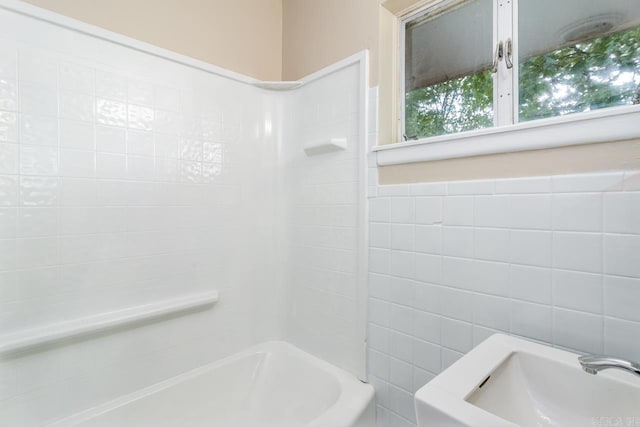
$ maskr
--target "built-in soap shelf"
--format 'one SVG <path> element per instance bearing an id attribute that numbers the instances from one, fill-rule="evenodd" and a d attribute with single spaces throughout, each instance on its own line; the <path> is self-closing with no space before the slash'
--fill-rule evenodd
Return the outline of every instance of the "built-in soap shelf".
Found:
<path id="1" fill-rule="evenodd" d="M 322 154 L 336 151 L 347 150 L 347 138 L 328 138 L 323 140 L 318 140 L 308 141 L 304 143 L 304 150 L 306 154 L 310 156 L 313 155 Z"/>
<path id="2" fill-rule="evenodd" d="M 218 301 L 218 291 L 210 291 L 141 305 L 119 310 L 80 318 L 68 321 L 51 324 L 6 335 L 0 337 L 0 355 L 17 352 L 67 339 L 79 337 L 105 331 L 129 324 L 150 320 L 155 320 L 160 318 L 185 312 L 189 310 L 197 309 L 212 305 Z"/>

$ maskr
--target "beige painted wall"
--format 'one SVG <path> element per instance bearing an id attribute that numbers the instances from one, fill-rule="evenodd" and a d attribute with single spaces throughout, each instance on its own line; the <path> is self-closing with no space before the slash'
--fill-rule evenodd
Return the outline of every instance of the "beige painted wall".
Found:
<path id="1" fill-rule="evenodd" d="M 379 0 L 283 0 L 283 80 L 296 80 L 364 49 L 368 49 L 370 54 L 370 86 L 377 86 L 378 62 L 377 56 Z"/>
<path id="2" fill-rule="evenodd" d="M 25 0 L 35 5 L 118 33 L 216 65 L 263 80 L 280 80 L 282 73 L 282 0 L 102 0 Z"/>
<path id="3" fill-rule="evenodd" d="M 601 171 L 640 169 L 640 140 L 630 140 L 586 145 L 481 156 L 388 166 L 378 168 L 380 181 L 384 184 L 393 184 L 458 180 L 525 177 L 583 173 Z"/>

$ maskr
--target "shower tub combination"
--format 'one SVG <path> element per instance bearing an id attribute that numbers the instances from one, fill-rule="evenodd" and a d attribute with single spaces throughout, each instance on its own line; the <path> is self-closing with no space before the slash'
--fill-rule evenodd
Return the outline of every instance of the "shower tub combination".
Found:
<path id="1" fill-rule="evenodd" d="M 373 386 L 359 382 L 356 377 L 285 342 L 268 342 L 109 402 L 54 423 L 50 427 L 76 426 L 89 427 L 138 427 L 143 426 L 166 427 L 182 426 L 197 427 L 213 426 L 242 427 L 373 427 L 375 423 L 375 407 Z"/>

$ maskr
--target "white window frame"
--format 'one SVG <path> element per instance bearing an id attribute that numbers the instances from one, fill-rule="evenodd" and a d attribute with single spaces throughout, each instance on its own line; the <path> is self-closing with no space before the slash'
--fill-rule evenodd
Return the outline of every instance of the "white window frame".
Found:
<path id="1" fill-rule="evenodd" d="M 494 102 L 498 103 L 494 116 L 494 127 L 424 138 L 413 141 L 403 141 L 405 119 L 404 115 L 405 83 L 405 23 L 426 14 L 467 0 L 441 0 L 399 18 L 399 95 L 399 120 L 397 143 L 377 146 L 373 148 L 380 166 L 486 155 L 636 139 L 640 138 L 640 105 L 609 107 L 597 110 L 518 123 L 519 110 L 518 77 L 518 0 L 494 1 L 493 14 L 493 46 L 510 38 L 513 42 L 513 68 L 507 71 L 503 60 L 499 64 L 500 71 L 494 74 Z"/>

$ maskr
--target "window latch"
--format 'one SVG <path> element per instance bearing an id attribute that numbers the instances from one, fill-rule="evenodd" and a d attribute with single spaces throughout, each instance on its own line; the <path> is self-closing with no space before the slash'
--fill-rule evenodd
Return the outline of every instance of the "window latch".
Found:
<path id="1" fill-rule="evenodd" d="M 512 42 L 511 38 L 508 38 L 506 44 L 506 49 L 505 62 L 507 69 L 509 69 L 513 68 L 512 54 L 513 52 Z"/>
<path id="2" fill-rule="evenodd" d="M 498 69 L 499 61 L 503 60 L 504 54 L 504 45 L 502 41 L 500 41 L 496 47 L 493 64 L 492 71 L 492 73 L 497 73 Z"/>

